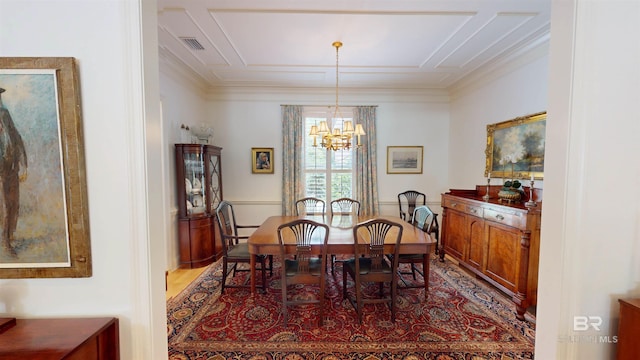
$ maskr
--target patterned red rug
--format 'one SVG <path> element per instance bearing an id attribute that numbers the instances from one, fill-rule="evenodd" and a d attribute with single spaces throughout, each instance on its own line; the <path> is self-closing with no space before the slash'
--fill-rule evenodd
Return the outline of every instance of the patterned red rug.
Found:
<path id="1" fill-rule="evenodd" d="M 182 292 L 167 302 L 169 353 L 169 359 L 243 360 L 248 359 L 364 359 L 368 360 L 387 359 L 533 359 L 535 324 L 529 321 L 520 321 L 515 318 L 515 307 L 502 294 L 477 280 L 449 262 L 442 263 L 433 259 L 431 265 L 429 298 L 424 300 L 424 289 L 399 289 L 399 295 L 396 324 L 390 322 L 390 310 L 384 305 L 368 305 L 365 309 L 363 325 L 358 325 L 356 313 L 347 300 L 342 300 L 342 281 L 341 266 L 337 264 L 335 275 L 328 274 L 327 278 L 324 327 L 318 328 L 316 311 L 301 307 L 289 311 L 288 328 L 283 327 L 280 298 L 279 263 L 276 257 L 274 273 L 270 279 L 266 294 L 259 293 L 252 297 L 247 289 L 226 289 L 224 295 L 220 297 L 221 262 L 214 263 L 195 281 Z M 309 296 L 308 289 L 299 287 L 297 296 Z M 244 276 L 241 272 L 232 281 L 242 281 Z M 371 293 L 375 292 L 378 287 L 371 285 Z"/>

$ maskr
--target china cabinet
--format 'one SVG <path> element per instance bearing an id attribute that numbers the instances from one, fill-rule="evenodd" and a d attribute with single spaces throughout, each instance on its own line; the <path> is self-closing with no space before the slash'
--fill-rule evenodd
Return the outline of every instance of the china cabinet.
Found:
<path id="1" fill-rule="evenodd" d="M 222 199 L 221 148 L 212 145 L 196 144 L 176 144 L 176 172 L 178 211 L 178 220 L 180 263 L 180 268 L 193 268 L 205 266 L 213 262 L 221 255 L 222 249 L 219 239 L 217 221 L 215 217 L 215 210 Z"/>
<path id="2" fill-rule="evenodd" d="M 523 319 L 526 308 L 537 303 L 537 294 L 541 208 L 541 190 L 536 188 L 533 193 L 535 206 L 527 206 L 519 202 L 502 203 L 497 196 L 500 187 L 489 187 L 489 196 L 485 197 L 487 186 L 479 186 L 474 190 L 453 190 L 442 195 L 443 219 L 440 253 L 441 261 L 447 254 L 458 262 L 460 266 L 464 267 L 509 295 L 516 306 L 518 319 Z"/>

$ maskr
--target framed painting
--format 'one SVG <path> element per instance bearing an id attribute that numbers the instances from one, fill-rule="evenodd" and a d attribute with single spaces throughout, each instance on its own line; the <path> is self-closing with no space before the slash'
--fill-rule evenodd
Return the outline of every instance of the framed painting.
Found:
<path id="1" fill-rule="evenodd" d="M 252 173 L 261 174 L 274 174 L 273 165 L 273 148 L 252 148 Z"/>
<path id="2" fill-rule="evenodd" d="M 75 59 L 68 57 L 44 57 L 18 58 L 0 57 L 0 179 L 1 212 L 7 215 L 0 219 L 0 278 L 43 278 L 88 277 L 92 275 L 92 259 L 91 254 L 84 150 L 77 67 Z"/>
<path id="3" fill-rule="evenodd" d="M 545 136 L 546 118 L 546 112 L 541 112 L 494 124 L 487 125 L 487 141 L 485 153 L 486 157 L 485 177 L 517 179 L 543 179 L 544 169 Z"/>
<path id="4" fill-rule="evenodd" d="M 387 146 L 387 174 L 422 174 L 423 152 L 423 146 Z"/>

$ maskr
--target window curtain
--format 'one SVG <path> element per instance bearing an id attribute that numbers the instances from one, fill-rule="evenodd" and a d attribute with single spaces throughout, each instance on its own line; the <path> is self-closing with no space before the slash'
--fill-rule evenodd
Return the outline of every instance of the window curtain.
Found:
<path id="1" fill-rule="evenodd" d="M 376 121 L 376 106 L 359 106 L 354 108 L 353 113 L 354 124 L 362 124 L 366 135 L 362 136 L 361 141 L 362 146 L 356 150 L 356 167 L 355 196 L 361 203 L 361 214 L 375 216 L 379 215 L 379 207 L 377 181 L 377 145 L 375 125 Z"/>
<path id="2" fill-rule="evenodd" d="M 304 161 L 304 153 L 303 146 L 305 142 L 303 109 L 303 106 L 293 105 L 281 105 L 282 118 L 283 140 L 283 163 L 282 216 L 296 215 L 295 206 L 295 201 L 300 198 L 304 197 L 304 175 L 303 171 Z"/>

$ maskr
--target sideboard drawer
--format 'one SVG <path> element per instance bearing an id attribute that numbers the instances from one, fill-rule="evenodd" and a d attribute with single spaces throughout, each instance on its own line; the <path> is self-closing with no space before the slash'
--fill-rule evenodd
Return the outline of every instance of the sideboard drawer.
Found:
<path id="1" fill-rule="evenodd" d="M 479 217 L 483 217 L 484 209 L 481 207 L 470 205 L 466 205 L 465 210 L 466 213 L 471 215 Z"/>
<path id="2" fill-rule="evenodd" d="M 453 209 L 469 215 L 480 217 L 482 218 L 484 210 L 481 206 L 477 206 L 472 204 L 470 204 L 464 201 L 458 201 L 455 199 L 445 197 L 444 200 L 443 207 Z"/>
<path id="3" fill-rule="evenodd" d="M 523 222 L 523 217 L 521 213 L 510 213 L 502 211 L 498 211 L 493 209 L 484 209 L 484 219 L 488 220 L 503 224 L 509 226 L 520 228 L 524 226 Z"/>

